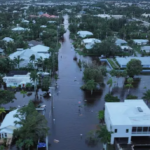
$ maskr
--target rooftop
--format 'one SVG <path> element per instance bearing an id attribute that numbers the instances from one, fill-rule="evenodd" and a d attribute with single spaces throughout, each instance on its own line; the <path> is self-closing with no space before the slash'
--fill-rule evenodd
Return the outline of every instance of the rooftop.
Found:
<path id="1" fill-rule="evenodd" d="M 105 103 L 105 107 L 107 108 L 112 125 L 132 125 L 132 126 L 136 125 L 141 125 L 145 126 L 150 125 L 150 110 L 143 100 L 141 99 L 137 100 L 126 100 L 123 102 L 107 102 Z M 141 109 L 142 111 L 139 110 Z"/>
<path id="2" fill-rule="evenodd" d="M 16 128 L 20 126 L 14 124 L 16 123 L 13 122 L 18 121 L 19 121 L 19 119 L 14 117 L 14 116 L 17 112 L 18 109 L 17 109 L 15 110 L 14 110 L 8 113 L 5 117 L 0 127 L 1 132 L 3 132 L 3 130 L 8 133 L 12 133 L 12 130 L 11 132 L 10 128 L 13 129 L 13 127 L 17 127 Z"/>
<path id="3" fill-rule="evenodd" d="M 121 65 L 125 65 L 132 59 L 136 59 L 140 60 L 142 65 L 150 65 L 150 57 L 116 57 L 117 62 Z"/>

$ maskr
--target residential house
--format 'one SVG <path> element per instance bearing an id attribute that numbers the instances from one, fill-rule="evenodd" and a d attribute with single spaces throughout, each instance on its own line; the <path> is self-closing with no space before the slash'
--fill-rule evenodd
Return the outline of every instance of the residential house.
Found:
<path id="1" fill-rule="evenodd" d="M 124 45 L 128 44 L 127 43 L 125 40 L 121 39 L 116 39 L 115 44 L 119 46 Z"/>
<path id="2" fill-rule="evenodd" d="M 116 57 L 116 61 L 117 61 L 121 68 L 126 68 L 128 62 L 132 59 L 137 59 L 141 61 L 141 64 L 143 68 L 150 68 L 150 57 Z"/>
<path id="3" fill-rule="evenodd" d="M 105 121 L 108 131 L 112 132 L 111 137 L 110 143 L 113 144 L 117 142 L 119 143 L 126 144 L 131 144 L 135 146 L 142 143 L 143 140 L 146 146 L 147 143 L 145 142 L 149 142 L 150 145 L 149 139 L 150 137 L 150 110 L 149 108 L 142 99 L 135 99 L 133 100 L 126 100 L 123 102 L 106 102 L 105 105 Z M 145 140 L 147 137 L 147 141 Z M 135 140 L 138 139 L 138 141 Z"/>
<path id="4" fill-rule="evenodd" d="M 145 39 L 133 39 L 134 44 L 140 45 L 144 45 L 148 44 L 149 40 Z"/>
<path id="5" fill-rule="evenodd" d="M 25 67 L 29 64 L 27 63 L 30 63 L 30 56 L 35 55 L 35 61 L 40 58 L 44 59 L 49 58 L 50 54 L 49 51 L 49 47 L 42 45 L 37 45 L 30 48 L 31 49 L 26 49 L 21 51 L 17 51 L 9 55 L 9 57 L 12 61 L 13 60 L 19 56 L 21 60 L 22 59 L 24 60 L 20 62 L 19 66 L 21 67 Z"/>
<path id="6" fill-rule="evenodd" d="M 24 87 L 25 87 L 27 83 L 31 83 L 33 86 L 34 84 L 33 80 L 32 82 L 30 78 L 30 73 L 26 72 L 28 71 L 22 71 L 18 70 L 16 71 L 12 71 L 5 75 L 7 76 L 3 77 L 3 82 L 7 83 L 6 84 L 6 87 L 10 87 L 10 86 L 14 87 L 12 86 L 19 87 L 17 86 Z"/>
<path id="7" fill-rule="evenodd" d="M 89 38 L 87 39 L 83 39 L 81 43 L 81 44 L 85 46 L 86 49 L 92 49 L 95 43 L 101 43 L 101 40 L 93 38 Z"/>
<path id="8" fill-rule="evenodd" d="M 3 138 L 8 138 L 12 139 L 13 137 L 13 131 L 18 128 L 20 128 L 20 125 L 17 124 L 17 125 L 13 122 L 18 121 L 19 121 L 19 119 L 14 117 L 15 114 L 17 114 L 17 110 L 19 110 L 18 109 L 14 110 L 8 113 L 5 117 L 3 121 L 0 126 L 0 137 Z"/>
<path id="9" fill-rule="evenodd" d="M 1 39 L 7 43 L 11 42 L 15 42 L 14 41 L 13 39 L 9 37 L 4 37 L 6 38 Z"/>
<path id="10" fill-rule="evenodd" d="M 93 33 L 88 31 L 78 31 L 77 33 L 79 37 L 84 38 L 88 36 L 93 36 Z"/>
<path id="11" fill-rule="evenodd" d="M 18 32 L 29 30 L 31 30 L 26 28 L 20 27 L 16 27 L 11 30 L 13 31 L 17 31 L 15 32 L 19 31 Z"/>
<path id="12" fill-rule="evenodd" d="M 132 51 L 132 48 L 130 46 L 126 45 L 122 46 L 120 46 L 121 50 L 124 51 L 128 51 L 128 52 Z"/>
<path id="13" fill-rule="evenodd" d="M 142 46 L 141 49 L 142 52 L 150 53 L 150 46 Z"/>

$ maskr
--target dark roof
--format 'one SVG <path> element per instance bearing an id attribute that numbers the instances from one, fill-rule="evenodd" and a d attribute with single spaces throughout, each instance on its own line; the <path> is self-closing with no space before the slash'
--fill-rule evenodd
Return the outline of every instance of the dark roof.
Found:
<path id="1" fill-rule="evenodd" d="M 26 75 L 28 72 L 29 71 L 19 70 L 13 70 L 15 71 L 11 71 L 7 74 L 5 75 L 8 76 L 21 75 Z"/>

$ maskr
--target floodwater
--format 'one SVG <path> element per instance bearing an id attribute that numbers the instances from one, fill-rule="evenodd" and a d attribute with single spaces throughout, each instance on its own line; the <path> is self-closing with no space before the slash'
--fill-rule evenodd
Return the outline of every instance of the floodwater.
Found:
<path id="1" fill-rule="evenodd" d="M 82 79 L 83 75 L 83 68 L 82 70 L 78 67 L 77 62 L 72 59 L 76 54 L 77 58 L 89 63 L 93 60 L 89 57 L 85 57 L 77 55 L 74 50 L 69 38 L 68 21 L 68 16 L 64 16 L 65 19 L 64 24 L 66 29 L 66 33 L 64 35 L 65 41 L 63 42 L 59 51 L 58 59 L 59 61 L 59 68 L 58 72 L 59 78 L 57 81 L 58 85 L 58 89 L 54 89 L 52 94 L 55 95 L 49 99 L 43 99 L 43 104 L 46 104 L 46 112 L 45 116 L 48 121 L 48 126 L 50 127 L 49 144 L 49 150 L 102 150 L 102 144 L 100 143 L 93 147 L 88 146 L 85 142 L 86 137 L 88 132 L 96 129 L 96 127 L 99 123 L 97 115 L 98 115 L 98 111 L 103 109 L 104 105 L 104 97 L 109 91 L 108 85 L 106 84 L 110 76 L 104 77 L 105 86 L 101 88 L 101 90 L 96 92 L 92 95 L 88 92 L 84 92 L 79 88 L 84 84 Z M 134 87 L 130 92 L 133 95 L 137 95 L 139 99 L 142 97 L 142 93 L 146 91 L 150 87 L 149 82 L 149 76 L 140 75 L 141 80 L 136 80 Z M 123 78 L 116 79 L 118 78 L 113 77 L 114 83 L 112 89 L 112 93 L 117 96 L 123 101 L 128 93 L 128 90 L 123 88 L 124 82 Z M 22 106 L 28 103 L 28 101 L 34 99 L 34 93 L 29 97 L 27 96 L 23 97 L 18 91 L 16 94 L 17 100 L 13 103 L 5 105 L 6 109 L 11 106 L 13 107 Z M 53 98 L 53 110 L 51 113 L 51 104 Z M 54 142 L 54 139 L 59 140 L 58 144 Z M 82 138 L 81 139 L 80 134 L 83 134 Z M 15 147 L 10 149 L 15 150 Z M 79 112 L 79 106 L 81 107 Z M 118 86 L 116 85 L 118 81 Z M 41 93 L 43 91 L 38 91 Z"/>

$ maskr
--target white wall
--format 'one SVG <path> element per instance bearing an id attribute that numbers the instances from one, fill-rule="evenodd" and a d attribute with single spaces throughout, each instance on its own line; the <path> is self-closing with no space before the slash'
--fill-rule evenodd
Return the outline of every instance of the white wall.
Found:
<path id="1" fill-rule="evenodd" d="M 130 144 L 131 139 L 132 127 L 128 125 L 117 125 L 113 126 L 112 124 L 112 130 L 113 134 L 111 136 L 111 144 L 115 143 L 114 142 L 114 138 L 127 138 L 128 136 L 129 139 L 128 144 Z M 127 134 L 126 129 L 128 129 L 129 130 Z M 117 129 L 117 131 L 115 134 L 115 129 Z"/>
<path id="2" fill-rule="evenodd" d="M 111 127 L 110 129 L 111 125 L 111 121 L 109 115 L 108 110 L 105 104 L 105 115 L 104 113 L 105 119 L 104 117 L 107 128 L 108 131 L 111 131 Z"/>

